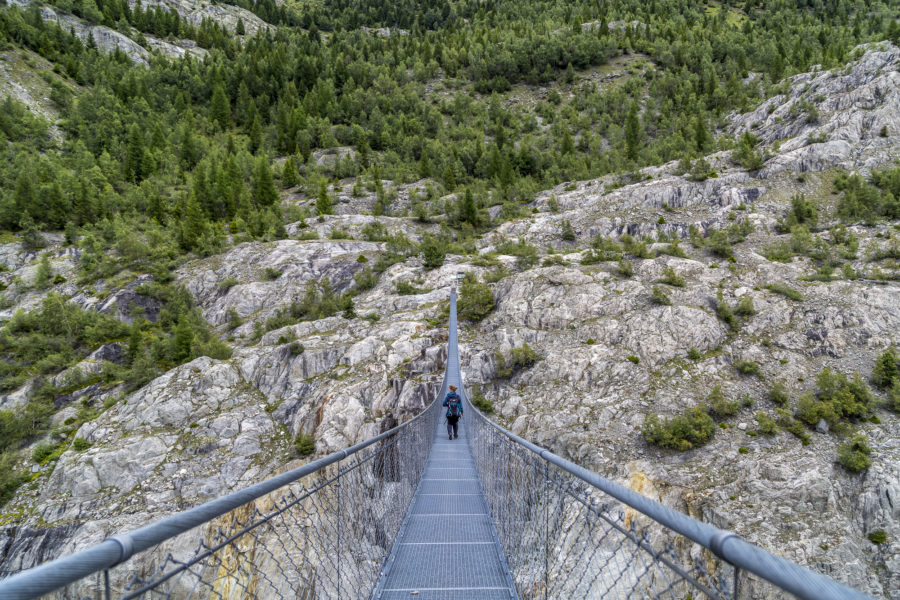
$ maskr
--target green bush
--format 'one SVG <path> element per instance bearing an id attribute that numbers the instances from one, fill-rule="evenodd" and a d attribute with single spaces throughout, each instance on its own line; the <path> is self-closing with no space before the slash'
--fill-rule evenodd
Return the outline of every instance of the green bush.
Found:
<path id="1" fill-rule="evenodd" d="M 755 419 L 758 425 L 757 430 L 761 435 L 772 436 L 777 433 L 777 426 L 776 422 L 762 411 L 757 411 L 754 416 Z"/>
<path id="2" fill-rule="evenodd" d="M 785 406 L 789 400 L 789 396 L 786 388 L 782 382 L 776 381 L 770 388 L 768 394 L 771 401 L 778 406 L 781 407 Z"/>
<path id="3" fill-rule="evenodd" d="M 736 415 L 740 409 L 740 405 L 738 401 L 734 400 L 728 400 L 725 395 L 720 385 L 715 385 L 707 398 L 707 409 L 710 414 L 719 419 L 730 417 Z"/>
<path id="4" fill-rule="evenodd" d="M 663 276 L 660 282 L 676 287 L 685 287 L 685 280 L 681 277 L 676 274 L 674 270 L 671 266 L 666 266 L 663 271 Z"/>
<path id="5" fill-rule="evenodd" d="M 85 438 L 78 437 L 73 441 L 72 446 L 73 449 L 79 452 L 84 451 L 91 447 L 91 445 Z"/>
<path id="6" fill-rule="evenodd" d="M 659 305 L 671 305 L 671 300 L 667 294 L 663 290 L 656 286 L 653 286 L 650 297 L 652 302 Z"/>
<path id="7" fill-rule="evenodd" d="M 854 473 L 862 471 L 868 468 L 872 464 L 869 455 L 872 451 L 864 434 L 857 433 L 850 441 L 846 442 L 838 447 L 838 462 L 846 469 Z"/>
<path id="8" fill-rule="evenodd" d="M 887 536 L 885 530 L 877 530 L 870 532 L 867 536 L 868 540 L 873 543 L 878 545 L 883 544 L 887 541 Z"/>
<path id="9" fill-rule="evenodd" d="M 736 370 L 741 374 L 746 376 L 755 375 L 760 375 L 761 372 L 760 367 L 755 361 L 749 360 L 737 360 L 734 364 Z"/>
<path id="10" fill-rule="evenodd" d="M 702 358 L 702 355 L 698 349 L 694 347 L 691 347 L 687 355 L 690 360 L 694 360 L 694 361 L 698 360 Z"/>
<path id="11" fill-rule="evenodd" d="M 363 291 L 374 288 L 378 281 L 378 277 L 368 265 L 363 268 L 354 275 L 354 281 L 358 290 Z"/>
<path id="12" fill-rule="evenodd" d="M 420 245 L 420 250 L 423 257 L 423 265 L 425 269 L 429 270 L 441 267 L 445 259 L 447 251 L 447 243 L 443 240 L 426 233 Z"/>
<path id="13" fill-rule="evenodd" d="M 741 297 L 735 310 L 735 313 L 740 316 L 745 318 L 751 316 L 755 314 L 755 310 L 754 305 L 752 299 L 748 296 Z"/>
<path id="14" fill-rule="evenodd" d="M 57 448 L 55 444 L 43 442 L 35 446 L 32 452 L 32 458 L 34 462 L 41 464 L 57 450 Z"/>
<path id="15" fill-rule="evenodd" d="M 568 220 L 564 220 L 561 225 L 561 229 L 560 236 L 562 240 L 567 241 L 573 241 L 577 238 L 574 230 L 571 224 Z"/>
<path id="16" fill-rule="evenodd" d="M 896 350 L 892 345 L 877 358 L 873 367 L 872 376 L 872 381 L 874 385 L 882 389 L 886 389 L 891 386 L 893 381 L 900 376 L 900 369 L 898 369 L 898 363 L 900 359 Z"/>
<path id="17" fill-rule="evenodd" d="M 298 455 L 303 456 L 307 456 L 313 454 L 315 451 L 316 444 L 314 435 L 310 434 L 302 433 L 297 435 L 294 441 L 294 448 Z"/>
<path id="18" fill-rule="evenodd" d="M 780 294 L 794 301 L 803 301 L 803 295 L 798 291 L 784 284 L 775 283 L 765 285 L 768 290 L 778 294 Z"/>
<path id="19" fill-rule="evenodd" d="M 496 249 L 497 253 L 502 255 L 515 256 L 517 265 L 520 269 L 528 269 L 536 265 L 538 261 L 538 253 L 537 248 L 527 243 L 524 238 L 520 238 L 517 242 L 512 242 L 507 240 L 498 245 Z"/>
<path id="20" fill-rule="evenodd" d="M 239 280 L 234 277 L 227 277 L 221 281 L 217 284 L 220 290 L 226 291 L 235 285 L 239 284 Z"/>
<path id="21" fill-rule="evenodd" d="M 632 277 L 633 273 L 633 263 L 627 259 L 623 259 L 618 262 L 617 269 L 617 273 L 624 278 L 628 278 Z"/>
<path id="22" fill-rule="evenodd" d="M 794 418 L 786 409 L 776 408 L 776 420 L 777 424 L 798 438 L 804 446 L 808 445 L 810 441 L 810 436 L 805 426 Z"/>
<path id="23" fill-rule="evenodd" d="M 395 282 L 395 289 L 399 295 L 415 295 L 424 293 L 427 291 L 416 287 L 412 284 L 407 281 L 403 280 Z"/>
<path id="24" fill-rule="evenodd" d="M 711 417 L 700 407 L 695 407 L 664 421 L 660 420 L 659 416 L 655 414 L 650 414 L 645 418 L 642 428 L 642 435 L 648 443 L 656 446 L 684 451 L 699 447 L 709 442 L 715 431 L 715 424 Z"/>
<path id="25" fill-rule="evenodd" d="M 510 352 L 510 358 L 508 359 L 499 351 L 495 352 L 496 369 L 498 377 L 507 378 L 520 371 L 531 367 L 542 358 L 530 347 L 530 345 L 525 341 L 521 347 L 513 347 Z"/>
<path id="26" fill-rule="evenodd" d="M 275 268 L 271 267 L 266 267 L 263 272 L 265 280 L 271 281 L 276 280 L 282 275 L 281 271 Z"/>
<path id="27" fill-rule="evenodd" d="M 494 407 L 492 403 L 484 397 L 482 390 L 476 386 L 473 390 L 471 401 L 474 406 L 485 414 L 492 414 L 494 411 Z"/>
<path id="28" fill-rule="evenodd" d="M 894 378 L 891 386 L 888 391 L 888 407 L 896 412 L 900 412 L 900 378 Z"/>
<path id="29" fill-rule="evenodd" d="M 626 359 L 635 364 L 639 364 L 640 363 L 640 359 L 638 356 L 634 355 L 629 355 Z"/>
<path id="30" fill-rule="evenodd" d="M 719 319 L 728 325 L 730 329 L 735 330 L 739 329 L 740 326 L 737 319 L 731 309 L 726 302 L 720 289 L 717 293 L 716 310 L 716 314 Z"/>
<path id="31" fill-rule="evenodd" d="M 460 318 L 475 322 L 482 320 L 485 317 L 495 308 L 495 302 L 491 288 L 487 284 L 479 282 L 473 277 L 467 277 L 461 286 L 458 304 L 458 314 Z"/>

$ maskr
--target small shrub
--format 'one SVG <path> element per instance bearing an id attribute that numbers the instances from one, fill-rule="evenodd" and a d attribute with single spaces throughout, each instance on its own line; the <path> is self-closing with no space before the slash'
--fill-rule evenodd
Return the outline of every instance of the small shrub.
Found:
<path id="1" fill-rule="evenodd" d="M 263 274 L 265 279 L 271 281 L 277 280 L 282 274 L 281 270 L 271 267 L 266 267 Z"/>
<path id="2" fill-rule="evenodd" d="M 572 241 L 576 240 L 576 235 L 574 230 L 571 224 L 568 220 L 563 220 L 561 227 L 561 231 L 560 235 L 562 240 L 567 241 Z"/>
<path id="3" fill-rule="evenodd" d="M 295 438 L 294 447 L 298 455 L 303 456 L 307 456 L 313 454 L 315 451 L 315 437 L 311 434 L 301 433 Z"/>
<path id="4" fill-rule="evenodd" d="M 694 361 L 698 360 L 702 358 L 702 355 L 698 349 L 694 347 L 691 347 L 687 355 L 690 360 L 694 360 Z"/>
<path id="5" fill-rule="evenodd" d="M 623 259 L 618 262 L 617 269 L 617 273 L 624 278 L 628 278 L 632 277 L 633 273 L 633 265 L 631 261 Z"/>
<path id="6" fill-rule="evenodd" d="M 374 288 L 379 278 L 369 266 L 365 266 L 364 268 L 357 272 L 354 276 L 355 285 L 358 290 L 363 291 Z"/>
<path id="7" fill-rule="evenodd" d="M 727 399 L 720 385 L 716 385 L 711 391 L 707 399 L 707 409 L 709 413 L 715 417 L 720 419 L 736 415 L 741 407 L 737 401 Z"/>
<path id="8" fill-rule="evenodd" d="M 770 388 L 768 394 L 771 401 L 778 406 L 782 407 L 786 405 L 790 399 L 786 388 L 782 382 L 776 381 Z"/>
<path id="9" fill-rule="evenodd" d="M 774 436 L 777 432 L 777 426 L 776 422 L 762 411 L 757 411 L 754 416 L 755 419 L 758 425 L 757 429 L 758 433 L 768 436 Z"/>
<path id="10" fill-rule="evenodd" d="M 838 447 L 838 462 L 846 469 L 854 473 L 862 471 L 868 468 L 871 464 L 869 457 L 871 453 L 871 449 L 864 434 L 858 433 L 851 440 L 843 444 Z"/>
<path id="11" fill-rule="evenodd" d="M 442 240 L 426 233 L 420 246 L 420 250 L 423 256 L 423 264 L 424 268 L 429 270 L 437 268 L 443 265 L 447 250 L 447 244 Z"/>
<path id="12" fill-rule="evenodd" d="M 877 531 L 870 532 L 867 536 L 868 540 L 873 543 L 878 545 L 883 544 L 887 541 L 887 536 L 885 530 L 875 530 Z"/>
<path id="13" fill-rule="evenodd" d="M 874 385 L 882 389 L 887 389 L 892 383 L 894 379 L 900 377 L 900 369 L 898 369 L 898 362 L 900 358 L 895 348 L 891 345 L 877 358 L 873 367 L 872 376 L 872 381 Z"/>
<path id="14" fill-rule="evenodd" d="M 798 291 L 784 284 L 776 283 L 766 284 L 765 288 L 775 293 L 780 294 L 794 301 L 803 301 L 803 295 Z"/>
<path id="15" fill-rule="evenodd" d="M 776 423 L 787 431 L 799 438 L 803 446 L 808 445 L 810 440 L 809 434 L 804 425 L 793 417 L 790 412 L 780 408 L 776 409 Z"/>
<path id="16" fill-rule="evenodd" d="M 736 330 L 740 327 L 737 320 L 731 309 L 725 301 L 721 290 L 717 291 L 716 314 L 719 319 L 728 325 L 730 329 Z"/>
<path id="17" fill-rule="evenodd" d="M 338 228 L 332 228 L 329 234 L 330 239 L 339 240 L 352 239 L 352 236 L 346 231 L 342 229 Z"/>
<path id="18" fill-rule="evenodd" d="M 232 287 L 239 284 L 239 280 L 234 277 L 228 277 L 220 281 L 217 285 L 221 291 L 226 291 Z"/>
<path id="19" fill-rule="evenodd" d="M 56 447 L 54 444 L 42 442 L 36 445 L 32 452 L 32 457 L 33 461 L 39 464 L 43 462 L 56 451 Z"/>
<path id="20" fill-rule="evenodd" d="M 695 407 L 664 421 L 660 420 L 659 416 L 655 414 L 650 414 L 645 418 L 642 428 L 642 435 L 649 444 L 665 448 L 669 448 L 681 451 L 686 451 L 706 444 L 713 437 L 715 430 L 715 423 L 707 413 L 700 407 Z"/>
<path id="21" fill-rule="evenodd" d="M 639 364 L 640 363 L 640 359 L 638 356 L 634 355 L 629 355 L 626 359 L 635 364 Z"/>
<path id="22" fill-rule="evenodd" d="M 663 271 L 663 276 L 660 282 L 676 287 L 685 287 L 685 280 L 681 277 L 676 274 L 671 266 L 667 266 Z"/>
<path id="23" fill-rule="evenodd" d="M 292 341 L 289 346 L 289 351 L 292 356 L 297 356 L 301 354 L 305 351 L 305 346 L 301 343 L 297 341 Z"/>
<path id="24" fill-rule="evenodd" d="M 734 363 L 736 370 L 741 374 L 746 376 L 753 375 L 760 375 L 760 366 L 755 361 L 749 360 L 739 360 Z"/>
<path id="25" fill-rule="evenodd" d="M 480 321 L 490 313 L 495 307 L 495 301 L 489 285 L 479 282 L 473 276 L 466 278 L 461 286 L 458 304 L 459 317 L 465 319 L 475 322 Z"/>
<path id="26" fill-rule="evenodd" d="M 734 313 L 743 317 L 747 317 L 751 316 L 755 314 L 755 310 L 752 299 L 748 296 L 743 296 L 739 301 Z"/>
<path id="27" fill-rule="evenodd" d="M 503 354 L 499 351 L 495 353 L 495 357 L 497 368 L 497 375 L 502 378 L 508 378 L 520 371 L 531 367 L 542 358 L 533 350 L 526 341 L 521 347 L 515 347 L 511 349 L 508 361 Z"/>
<path id="28" fill-rule="evenodd" d="M 667 294 L 663 290 L 656 286 L 653 286 L 650 298 L 653 303 L 661 305 L 671 305 L 671 300 Z"/>
<path id="29" fill-rule="evenodd" d="M 593 338 L 589 338 L 586 340 L 586 344 L 589 345 L 593 345 L 596 343 L 594 339 Z"/>
<path id="30" fill-rule="evenodd" d="M 749 453 L 749 449 L 745 447 L 739 447 L 738 452 L 741 454 L 747 454 Z"/>
<path id="31" fill-rule="evenodd" d="M 476 386 L 473 390 L 473 394 L 471 401 L 474 406 L 485 414 L 491 414 L 495 411 L 492 403 L 484 397 L 483 393 L 480 388 Z"/>
<path id="32" fill-rule="evenodd" d="M 424 293 L 426 290 L 421 289 L 416 287 L 412 284 L 404 280 L 402 281 L 395 282 L 395 289 L 399 295 L 415 295 Z"/>
<path id="33" fill-rule="evenodd" d="M 79 437 L 74 440 L 72 444 L 73 449 L 79 452 L 84 451 L 91 447 L 91 445 L 86 439 Z"/>

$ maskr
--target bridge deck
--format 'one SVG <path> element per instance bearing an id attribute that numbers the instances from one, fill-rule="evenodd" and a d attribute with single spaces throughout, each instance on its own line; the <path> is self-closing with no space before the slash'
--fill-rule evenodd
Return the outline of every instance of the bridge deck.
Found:
<path id="1" fill-rule="evenodd" d="M 386 600 L 417 598 L 423 600 L 508 600 L 515 597 L 481 489 L 471 451 L 466 436 L 465 418 L 460 422 L 459 439 L 449 441 L 442 417 L 427 464 L 405 524 L 398 537 L 376 597 Z"/>

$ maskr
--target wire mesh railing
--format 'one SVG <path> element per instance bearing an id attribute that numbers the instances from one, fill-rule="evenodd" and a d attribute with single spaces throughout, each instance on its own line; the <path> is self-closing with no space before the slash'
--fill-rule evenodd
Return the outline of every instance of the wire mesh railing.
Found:
<path id="1" fill-rule="evenodd" d="M 151 598 L 300 598 L 366 598 L 371 595 L 403 521 L 425 466 L 441 406 L 435 401 L 417 417 L 381 435 L 231 495 L 213 501 L 125 535 L 115 536 L 92 548 L 15 575 L 0 582 L 0 598 L 31 598 L 43 596 L 68 599 Z"/>
<path id="2" fill-rule="evenodd" d="M 812 600 L 866 598 L 864 594 L 751 545 L 736 535 L 704 524 L 603 478 L 530 443 L 491 422 L 467 401 L 469 437 L 486 500 L 519 597 L 525 600 L 576 598 L 626 598 L 717 599 L 798 597 Z"/>

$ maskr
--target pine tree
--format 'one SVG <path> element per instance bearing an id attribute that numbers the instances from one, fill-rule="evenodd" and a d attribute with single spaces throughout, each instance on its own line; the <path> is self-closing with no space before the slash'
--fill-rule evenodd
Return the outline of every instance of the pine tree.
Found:
<path id="1" fill-rule="evenodd" d="M 262 129 L 258 113 L 254 113 L 248 134 L 249 136 L 249 148 L 252 153 L 256 153 L 260 147 L 262 142 Z"/>
<path id="2" fill-rule="evenodd" d="M 318 196 L 316 203 L 316 213 L 320 216 L 333 213 L 332 201 L 328 193 L 326 181 L 324 179 L 320 181 Z"/>
<path id="3" fill-rule="evenodd" d="M 296 164 L 293 156 L 288 156 L 284 164 L 282 172 L 282 185 L 287 188 L 297 186 L 297 177 Z"/>
<path id="4" fill-rule="evenodd" d="M 873 383 L 879 388 L 886 389 L 890 386 L 893 380 L 900 376 L 900 370 L 898 370 L 898 362 L 900 358 L 895 348 L 891 346 L 876 359 L 873 369 L 872 376 Z"/>
<path id="5" fill-rule="evenodd" d="M 227 130 L 230 124 L 231 118 L 231 109 L 229 100 L 222 85 L 218 84 L 214 87 L 210 103 L 210 121 L 219 125 L 223 130 Z"/>
<path id="6" fill-rule="evenodd" d="M 706 149 L 710 141 L 708 132 L 707 132 L 705 120 L 702 113 L 698 113 L 695 123 L 694 142 L 695 140 L 696 149 L 700 152 Z"/>
<path id="7" fill-rule="evenodd" d="M 476 228 L 479 224 L 479 216 L 476 204 L 471 189 L 467 187 L 464 194 L 460 207 L 459 214 L 460 221 L 467 223 Z"/>
<path id="8" fill-rule="evenodd" d="M 138 183 L 142 180 L 145 175 L 143 170 L 145 165 L 145 146 L 144 135 L 138 125 L 135 124 L 130 127 L 128 134 L 128 142 L 125 159 L 123 163 L 123 176 L 126 180 Z"/>
<path id="9" fill-rule="evenodd" d="M 632 103 L 626 118 L 625 129 L 626 157 L 630 160 L 636 160 L 638 156 L 640 132 L 640 124 L 638 118 L 638 109 L 636 101 Z"/>
<path id="10" fill-rule="evenodd" d="M 269 164 L 268 158 L 265 155 L 258 157 L 251 183 L 253 196 L 258 206 L 268 206 L 275 205 L 280 197 L 274 185 L 272 173 Z"/>
<path id="11" fill-rule="evenodd" d="M 245 23 L 244 25 L 243 19 L 239 18 L 238 22 L 237 22 L 235 30 L 235 34 L 240 35 L 242 36 L 246 34 Z"/>

